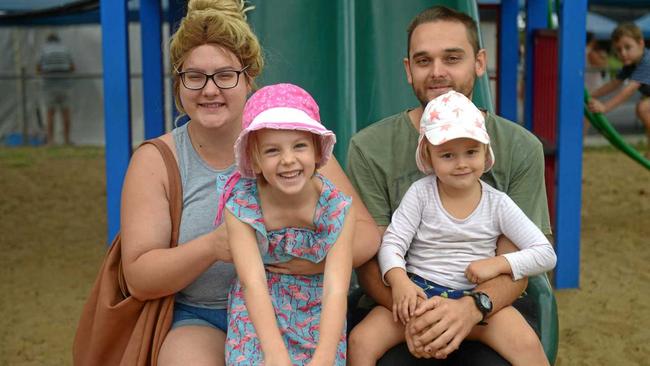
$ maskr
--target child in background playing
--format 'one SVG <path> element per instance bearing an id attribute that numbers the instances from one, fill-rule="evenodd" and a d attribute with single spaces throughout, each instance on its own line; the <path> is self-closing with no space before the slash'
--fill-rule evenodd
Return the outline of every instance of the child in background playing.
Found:
<path id="1" fill-rule="evenodd" d="M 482 113 L 462 94 L 451 91 L 430 101 L 422 116 L 419 142 L 416 157 L 418 168 L 428 176 L 415 182 L 404 196 L 385 233 L 378 257 L 384 282 L 392 287 L 393 311 L 377 306 L 352 332 L 364 332 L 354 337 L 365 343 L 350 349 L 350 365 L 373 365 L 387 350 L 404 341 L 404 329 L 413 315 L 419 316 L 426 310 L 417 305 L 423 300 L 435 296 L 454 298 L 472 295 L 483 315 L 483 321 L 473 328 L 468 338 L 481 341 L 491 347 L 514 365 L 549 365 L 538 337 L 522 316 L 511 305 L 491 315 L 491 301 L 483 293 L 471 291 L 476 285 L 502 274 L 511 274 L 514 280 L 546 272 L 554 267 L 556 259 L 552 246 L 541 232 L 506 194 L 491 187 L 480 180 L 481 175 L 493 166 L 494 158 Z M 497 238 L 502 234 L 509 238 L 521 251 L 495 256 Z"/>
<path id="2" fill-rule="evenodd" d="M 624 66 L 614 79 L 591 92 L 592 99 L 589 104 L 590 111 L 597 113 L 606 113 L 612 110 L 628 99 L 638 90 L 643 96 L 636 107 L 636 114 L 644 125 L 648 143 L 648 149 L 644 155 L 650 159 L 650 97 L 650 53 L 649 49 L 645 49 L 643 36 L 639 28 L 634 23 L 621 23 L 611 34 L 613 46 Z M 621 91 L 605 102 L 594 99 L 610 94 L 619 88 L 627 80 L 626 84 Z"/>
<path id="3" fill-rule="evenodd" d="M 226 363 L 248 365 L 344 365 L 346 356 L 345 321 L 348 289 L 352 266 L 351 240 L 353 228 L 350 222 L 354 216 L 350 211 L 351 199 L 340 192 L 316 170 L 330 159 L 336 136 L 321 124 L 318 105 L 306 91 L 292 84 L 277 84 L 260 89 L 250 97 L 243 111 L 243 129 L 235 144 L 235 154 L 238 170 L 228 181 L 220 202 L 217 220 L 224 216 L 228 231 L 230 247 L 238 277 L 229 294 L 229 319 L 226 346 Z M 272 273 L 265 270 L 264 265 L 285 262 L 293 258 L 301 258 L 317 263 L 326 259 L 324 274 L 302 276 Z"/>
<path id="4" fill-rule="evenodd" d="M 604 84 L 606 72 L 608 65 L 607 53 L 599 45 L 593 32 L 587 32 L 585 53 L 586 59 L 584 79 L 587 90 L 594 90 Z M 583 119 L 583 136 L 586 136 L 590 125 L 588 120 L 585 116 Z"/>

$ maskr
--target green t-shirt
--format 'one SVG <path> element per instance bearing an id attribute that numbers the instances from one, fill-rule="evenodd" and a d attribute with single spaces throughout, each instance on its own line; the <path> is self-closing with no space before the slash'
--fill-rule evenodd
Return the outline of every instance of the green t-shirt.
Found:
<path id="1" fill-rule="evenodd" d="M 350 141 L 348 153 L 347 173 L 352 183 L 378 225 L 387 226 L 390 222 L 393 213 L 411 184 L 424 176 L 416 167 L 415 154 L 419 133 L 412 125 L 408 116 L 408 110 L 375 123 L 354 135 Z M 481 179 L 497 189 L 505 192 L 540 229 L 545 234 L 550 235 L 551 231 L 544 180 L 544 156 L 541 142 L 533 135 L 521 126 L 488 112 L 486 119 L 486 125 L 495 157 L 495 165 Z"/>

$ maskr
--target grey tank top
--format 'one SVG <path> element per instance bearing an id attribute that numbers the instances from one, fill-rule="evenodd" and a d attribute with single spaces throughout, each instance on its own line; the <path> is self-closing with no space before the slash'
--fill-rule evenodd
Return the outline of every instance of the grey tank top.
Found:
<path id="1" fill-rule="evenodd" d="M 220 189 L 224 184 L 230 174 L 234 172 L 235 165 L 233 165 L 224 170 L 216 170 L 207 165 L 200 157 L 191 143 L 187 128 L 188 124 L 184 124 L 172 131 L 176 149 L 183 190 L 183 208 L 180 229 L 179 246 L 197 237 L 205 234 L 215 229 L 214 222 L 217 210 Z M 216 262 L 193 282 L 176 295 L 176 301 L 185 304 L 198 307 L 224 309 L 226 308 L 229 289 L 232 280 L 236 274 L 232 263 Z"/>

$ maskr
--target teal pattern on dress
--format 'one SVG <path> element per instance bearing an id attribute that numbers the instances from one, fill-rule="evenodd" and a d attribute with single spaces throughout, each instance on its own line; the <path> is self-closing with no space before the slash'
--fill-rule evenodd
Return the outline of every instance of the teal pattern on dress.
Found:
<path id="1" fill-rule="evenodd" d="M 260 206 L 256 180 L 252 179 L 242 178 L 237 182 L 226 204 L 226 209 L 243 222 L 253 227 L 256 233 L 262 259 L 265 264 L 272 264 L 285 262 L 297 257 L 318 263 L 324 260 L 329 250 L 338 238 L 351 203 L 351 198 L 336 189 L 331 182 L 317 173 L 318 178 L 322 180 L 323 186 L 314 214 L 314 229 L 292 227 L 267 231 Z M 324 274 L 310 275 L 288 275 L 271 273 L 267 271 L 266 275 L 270 296 L 275 312 L 277 323 L 292 361 L 293 365 L 306 365 L 311 359 L 318 343 Z M 226 347 L 226 365 L 263 365 L 263 353 L 253 325 L 249 317 L 240 282 L 236 279 L 230 291 L 228 310 L 229 314 Z M 345 365 L 346 353 L 346 336 L 344 327 L 339 341 L 335 358 L 335 365 Z"/>

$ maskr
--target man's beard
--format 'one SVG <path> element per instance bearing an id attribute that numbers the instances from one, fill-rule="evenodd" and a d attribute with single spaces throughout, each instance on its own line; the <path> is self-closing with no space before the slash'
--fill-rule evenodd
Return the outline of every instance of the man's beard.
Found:
<path id="1" fill-rule="evenodd" d="M 426 91 L 429 86 L 438 87 L 436 86 L 448 87 L 453 90 L 461 93 L 465 95 L 466 97 L 471 98 L 472 93 L 477 75 L 475 75 L 468 90 L 458 90 L 460 89 L 452 80 L 443 79 L 436 81 L 429 85 L 427 85 L 423 91 L 422 95 L 417 91 L 415 85 L 412 85 L 413 92 L 420 103 L 423 109 L 424 109 L 429 102 L 442 94 L 434 96 L 433 98 L 429 99 Z"/>

